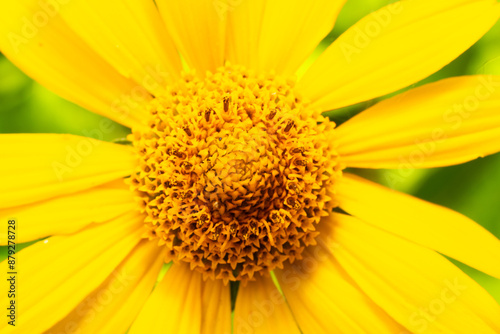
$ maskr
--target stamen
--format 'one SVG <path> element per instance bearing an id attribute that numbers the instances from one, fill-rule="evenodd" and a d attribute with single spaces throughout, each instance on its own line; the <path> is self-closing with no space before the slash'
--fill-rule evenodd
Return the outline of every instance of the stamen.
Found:
<path id="1" fill-rule="evenodd" d="M 230 101 L 231 101 L 230 97 L 227 96 L 223 98 L 224 112 L 228 113 L 227 112 L 229 111 Z"/>

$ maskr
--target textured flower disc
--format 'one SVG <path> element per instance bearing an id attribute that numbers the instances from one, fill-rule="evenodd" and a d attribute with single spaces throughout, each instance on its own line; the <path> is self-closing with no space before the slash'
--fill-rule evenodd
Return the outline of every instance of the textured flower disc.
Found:
<path id="1" fill-rule="evenodd" d="M 255 274 L 264 274 L 288 261 L 299 259 L 304 248 L 315 243 L 316 225 L 335 205 L 333 195 L 335 180 L 342 174 L 335 151 L 335 124 L 311 109 L 293 93 L 293 82 L 271 75 L 256 75 L 243 68 L 228 65 L 202 79 L 186 74 L 182 81 L 169 88 L 166 96 L 156 97 L 149 106 L 152 117 L 147 130 L 135 130 L 131 136 L 140 157 L 140 165 L 130 180 L 131 187 L 140 197 L 143 212 L 147 214 L 148 237 L 157 239 L 169 249 L 166 261 L 186 261 L 194 269 L 204 274 L 204 278 L 247 281 L 255 279 Z"/>

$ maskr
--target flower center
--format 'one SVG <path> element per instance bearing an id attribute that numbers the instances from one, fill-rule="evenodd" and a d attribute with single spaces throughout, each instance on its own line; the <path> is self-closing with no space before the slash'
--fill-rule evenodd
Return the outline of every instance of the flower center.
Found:
<path id="1" fill-rule="evenodd" d="M 341 175 L 334 147 L 334 124 L 306 106 L 293 92 L 293 82 L 271 75 L 255 75 L 243 68 L 228 65 L 202 79 L 189 75 L 169 89 L 167 95 L 155 98 L 149 106 L 152 116 L 148 130 L 134 130 L 132 138 L 140 157 L 140 164 L 129 183 L 141 200 L 150 239 L 156 239 L 168 249 L 166 261 L 184 261 L 207 278 L 229 280 L 254 280 L 256 274 L 265 274 L 277 267 L 281 268 L 284 262 L 299 259 L 305 247 L 315 243 L 316 225 L 323 216 L 334 207 L 332 196 L 335 179 Z"/>

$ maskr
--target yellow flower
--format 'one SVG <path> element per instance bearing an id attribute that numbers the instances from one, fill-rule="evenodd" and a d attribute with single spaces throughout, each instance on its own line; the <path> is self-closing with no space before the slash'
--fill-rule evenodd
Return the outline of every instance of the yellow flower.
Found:
<path id="1" fill-rule="evenodd" d="M 500 307 L 486 291 L 447 260 L 443 254 L 500 279 L 500 241 L 461 214 L 386 188 L 344 171 L 346 167 L 403 169 L 440 167 L 461 163 L 500 151 L 500 76 L 481 75 L 453 78 L 422 86 L 376 104 L 338 127 L 319 113 L 366 101 L 402 89 L 434 73 L 466 50 L 493 26 L 500 14 L 500 5 L 494 0 L 403 0 L 368 15 L 337 39 L 296 81 L 293 75 L 331 29 L 344 1 L 212 0 L 85 0 L 21 0 L 5 2 L 0 15 L 0 50 L 21 69 L 65 98 L 131 128 L 130 145 L 100 141 L 111 125 L 105 122 L 88 135 L 96 138 L 51 134 L 1 134 L 0 219 L 17 229 L 3 229 L 1 243 L 30 241 L 48 237 L 2 263 L 2 271 L 12 273 L 2 281 L 1 304 L 6 315 L 0 324 L 1 333 L 229 333 L 500 333 Z M 173 264 L 155 288 L 162 266 L 171 260 Z M 238 285 L 240 281 L 232 318 L 231 296 Z"/>

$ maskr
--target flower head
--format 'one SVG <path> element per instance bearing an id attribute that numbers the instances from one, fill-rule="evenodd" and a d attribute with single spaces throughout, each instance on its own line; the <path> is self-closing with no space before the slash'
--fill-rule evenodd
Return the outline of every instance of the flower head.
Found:
<path id="1" fill-rule="evenodd" d="M 277 267 L 283 268 L 283 262 L 299 259 L 304 248 L 315 243 L 316 227 L 322 216 L 327 216 L 333 206 L 333 187 L 335 180 L 341 175 L 335 152 L 334 124 L 316 112 L 312 112 L 293 92 L 293 83 L 275 76 L 257 76 L 243 68 L 228 65 L 209 75 L 203 80 L 187 76 L 165 96 L 153 100 L 149 106 L 152 116 L 146 129 L 135 131 L 131 138 L 140 155 L 139 165 L 130 180 L 131 187 L 142 201 L 151 239 L 156 239 L 168 249 L 167 262 L 182 260 L 203 274 L 205 278 L 229 280 L 255 280 L 254 273 L 266 274 Z"/>

